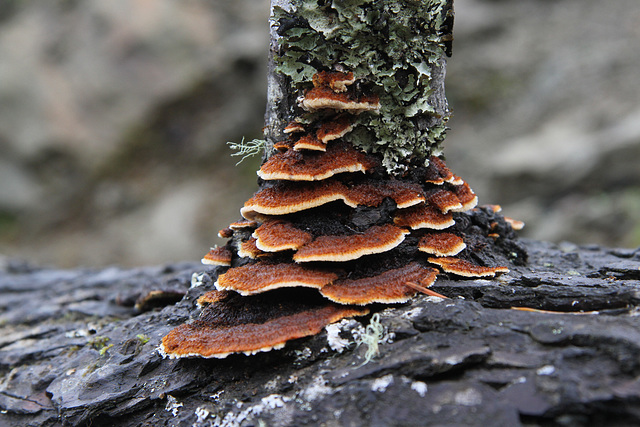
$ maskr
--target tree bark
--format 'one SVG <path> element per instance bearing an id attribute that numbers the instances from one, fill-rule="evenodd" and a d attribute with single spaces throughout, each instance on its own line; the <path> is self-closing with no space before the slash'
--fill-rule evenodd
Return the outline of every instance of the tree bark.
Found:
<path id="1" fill-rule="evenodd" d="M 287 96 L 291 91 L 287 84 L 285 77 L 276 71 L 276 66 L 275 62 L 280 50 L 278 32 L 279 24 L 274 19 L 274 7 L 280 7 L 285 10 L 291 10 L 293 7 L 293 0 L 271 0 L 269 27 L 270 40 L 269 49 L 267 84 L 267 104 L 265 116 L 265 135 L 266 141 L 263 159 L 266 160 L 273 154 L 273 147 L 274 143 L 285 138 L 283 130 L 287 124 L 293 119 L 290 112 L 294 106 L 291 95 Z"/>

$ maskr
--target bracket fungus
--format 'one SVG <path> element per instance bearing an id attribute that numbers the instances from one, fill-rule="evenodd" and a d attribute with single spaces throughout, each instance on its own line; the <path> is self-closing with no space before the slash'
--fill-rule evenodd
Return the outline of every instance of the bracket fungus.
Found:
<path id="1" fill-rule="evenodd" d="M 266 255 L 264 251 L 263 251 L 257 247 L 257 239 L 254 237 L 250 237 L 249 239 L 240 243 L 237 251 L 237 255 L 242 258 L 258 259 L 258 257 Z"/>
<path id="2" fill-rule="evenodd" d="M 467 247 L 462 237 L 451 233 L 441 232 L 443 233 L 432 233 L 423 235 L 419 242 L 418 247 L 420 251 L 439 256 L 455 256 Z"/>
<path id="3" fill-rule="evenodd" d="M 207 265 L 231 266 L 232 257 L 232 253 L 230 249 L 226 247 L 216 247 L 211 249 L 202 259 L 202 263 Z"/>
<path id="4" fill-rule="evenodd" d="M 277 252 L 287 250 L 297 250 L 306 244 L 310 243 L 313 239 L 311 234 L 302 230 L 295 228 L 292 223 L 281 220 L 267 220 L 254 231 L 253 235 L 256 239 L 256 245 L 260 250 L 268 252 Z"/>
<path id="5" fill-rule="evenodd" d="M 200 299 L 200 303 L 204 306 L 200 318 L 191 323 L 180 325 L 162 339 L 161 353 L 175 358 L 188 357 L 224 358 L 233 353 L 242 353 L 250 355 L 283 347 L 287 341 L 319 333 L 326 325 L 348 317 L 366 315 L 369 310 L 365 307 L 358 307 L 327 303 L 302 292 L 288 295 L 294 299 L 286 299 L 277 291 L 249 297 L 241 297 L 231 292 L 212 295 Z"/>
<path id="6" fill-rule="evenodd" d="M 225 246 L 211 250 L 202 261 L 227 269 L 216 277 L 215 291 L 209 291 L 197 300 L 203 308 L 199 318 L 174 329 L 162 341 L 161 352 L 170 357 L 224 357 L 232 353 L 250 354 L 282 347 L 287 341 L 319 333 L 328 324 L 347 317 L 364 315 L 386 304 L 406 303 L 420 292 L 439 296 L 428 288 L 438 281 L 436 276 L 489 277 L 509 271 L 506 265 L 516 257 L 521 263 L 527 256 L 513 239 L 522 222 L 501 217 L 496 206 L 476 207 L 478 198 L 463 179 L 453 174 L 444 162 L 440 146 L 449 112 L 444 95 L 444 59 L 450 34 L 451 1 L 443 0 L 398 3 L 388 0 L 372 2 L 319 2 L 315 0 L 289 0 L 290 9 L 274 5 L 272 21 L 272 66 L 277 90 L 270 90 L 272 105 L 267 115 L 265 159 L 258 173 L 261 187 L 240 209 L 243 219 L 222 230 L 220 235 L 229 239 Z M 407 28 L 419 28 L 429 34 L 416 38 Z M 394 19 L 369 19 L 392 14 Z"/>
<path id="7" fill-rule="evenodd" d="M 328 87 L 317 87 L 310 90 L 305 94 L 301 104 L 304 109 L 311 112 L 328 109 L 347 112 L 357 114 L 367 111 L 378 111 L 380 107 L 379 99 L 374 95 L 369 95 L 363 94 L 357 95 L 352 92 L 337 92 Z"/>
<path id="8" fill-rule="evenodd" d="M 249 295 L 275 289 L 287 287 L 302 287 L 321 288 L 337 279 L 337 275 L 333 272 L 307 268 L 294 263 L 281 263 L 277 264 L 264 263 L 260 264 L 251 264 L 238 267 L 229 270 L 225 273 L 221 274 L 215 284 L 216 290 L 232 290 L 244 295 Z"/>
<path id="9" fill-rule="evenodd" d="M 326 179 L 343 172 L 365 172 L 374 168 L 377 164 L 376 159 L 356 149 L 348 143 L 337 143 L 329 146 L 324 153 L 303 153 L 295 149 L 277 153 L 272 156 L 263 164 L 258 172 L 258 176 L 265 180 L 315 181 Z"/>
<path id="10" fill-rule="evenodd" d="M 396 225 L 409 227 L 412 229 L 425 229 L 423 228 L 438 230 L 446 229 L 454 225 L 455 221 L 451 213 L 444 213 L 435 206 L 428 204 L 420 204 L 397 212 L 394 218 L 394 222 Z"/>
<path id="11" fill-rule="evenodd" d="M 346 279 L 337 280 L 332 283 L 321 288 L 320 293 L 332 301 L 343 304 L 365 305 L 375 303 L 393 304 L 407 302 L 416 294 L 415 289 L 406 284 L 410 282 L 418 282 L 427 287 L 432 285 L 436 279 L 437 270 L 422 265 L 416 261 L 402 267 L 385 271 L 378 275 L 370 277 L 364 277 L 357 279 Z"/>
<path id="12" fill-rule="evenodd" d="M 402 243 L 408 231 L 403 229 L 389 224 L 379 226 L 374 226 L 366 230 L 362 233 L 352 234 L 320 236 L 315 239 L 311 242 L 301 247 L 293 256 L 293 261 L 297 262 L 328 261 L 337 262 L 348 261 L 360 258 L 366 255 L 382 253 L 386 252 L 396 247 Z"/>

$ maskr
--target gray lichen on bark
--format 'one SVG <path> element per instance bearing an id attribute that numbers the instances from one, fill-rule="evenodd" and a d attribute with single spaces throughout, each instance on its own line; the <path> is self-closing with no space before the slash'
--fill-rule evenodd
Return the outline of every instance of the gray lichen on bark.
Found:
<path id="1" fill-rule="evenodd" d="M 341 70 L 353 72 L 360 86 L 378 96 L 381 104 L 379 115 L 367 113 L 358 117 L 358 126 L 346 139 L 362 150 L 381 154 L 387 171 L 396 172 L 406 169 L 408 162 L 425 164 L 429 156 L 440 154 L 448 118 L 450 113 L 444 92 L 446 57 L 449 53 L 453 15 L 452 0 L 407 1 L 399 0 L 352 0 L 348 1 L 294 0 L 278 0 L 272 2 L 268 104 L 266 116 L 266 158 L 272 154 L 271 145 L 283 138 L 282 129 L 294 118 L 305 119 L 305 112 L 298 107 L 296 98 L 311 86 L 311 78 L 314 73 L 324 70 Z"/>

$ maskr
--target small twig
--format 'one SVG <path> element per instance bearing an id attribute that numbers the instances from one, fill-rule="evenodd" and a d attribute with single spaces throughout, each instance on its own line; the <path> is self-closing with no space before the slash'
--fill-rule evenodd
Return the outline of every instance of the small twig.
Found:
<path id="1" fill-rule="evenodd" d="M 413 282 L 405 282 L 405 285 L 416 290 L 429 296 L 437 297 L 445 299 L 449 298 L 445 296 L 434 291 L 430 290 L 427 288 L 419 285 Z"/>
<path id="2" fill-rule="evenodd" d="M 571 312 L 546 310 L 538 309 L 527 307 L 511 307 L 512 310 L 531 312 L 539 313 L 554 314 L 572 314 L 576 315 L 589 314 L 600 314 L 600 311 L 588 311 L 586 312 L 582 311 L 578 312 Z"/>

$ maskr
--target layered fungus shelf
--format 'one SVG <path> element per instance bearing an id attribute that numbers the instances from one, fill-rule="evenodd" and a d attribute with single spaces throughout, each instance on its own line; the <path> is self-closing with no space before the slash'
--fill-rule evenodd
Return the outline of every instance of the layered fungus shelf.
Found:
<path id="1" fill-rule="evenodd" d="M 382 165 L 380 156 L 363 152 L 344 139 L 366 113 L 373 117 L 380 106 L 377 96 L 359 89 L 353 73 L 332 71 L 314 74 L 313 88 L 304 93 L 300 104 L 315 120 L 290 122 L 283 131 L 287 138 L 273 145 L 277 152 L 264 162 L 258 173 L 265 185 L 240 209 L 243 219 L 220 231 L 219 236 L 230 239 L 225 246 L 213 248 L 203 259 L 204 264 L 229 267 L 215 282 L 216 290 L 208 292 L 197 301 L 203 308 L 199 320 L 177 327 L 163 339 L 162 351 L 170 357 L 224 357 L 232 353 L 252 354 L 281 347 L 289 340 L 318 333 L 328 324 L 346 317 L 364 315 L 381 304 L 404 303 L 433 284 L 439 274 L 445 273 L 463 277 L 490 277 L 509 271 L 504 265 L 487 265 L 478 254 L 498 239 L 508 238 L 521 223 L 498 216 L 499 206 L 482 207 L 486 221 L 476 225 L 465 212 L 477 207 L 477 197 L 464 180 L 450 172 L 442 158 L 431 155 L 427 165 L 414 164 L 402 176 L 391 175 Z"/>

